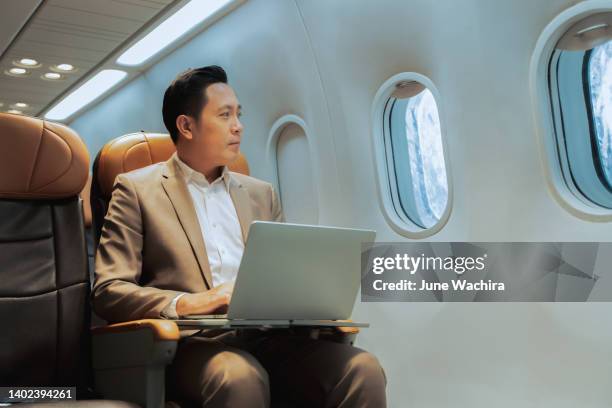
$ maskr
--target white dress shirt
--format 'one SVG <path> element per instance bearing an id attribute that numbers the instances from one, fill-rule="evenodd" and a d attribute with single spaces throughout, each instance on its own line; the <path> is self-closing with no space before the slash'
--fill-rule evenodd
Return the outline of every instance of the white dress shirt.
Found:
<path id="1" fill-rule="evenodd" d="M 204 240 L 214 286 L 235 280 L 244 249 L 244 245 L 240 225 L 234 205 L 229 192 L 230 175 L 227 166 L 223 168 L 222 175 L 210 184 L 204 175 L 196 171 L 175 156 L 193 202 Z M 177 318 L 176 304 L 182 295 L 178 295 L 161 313 L 170 318 Z"/>

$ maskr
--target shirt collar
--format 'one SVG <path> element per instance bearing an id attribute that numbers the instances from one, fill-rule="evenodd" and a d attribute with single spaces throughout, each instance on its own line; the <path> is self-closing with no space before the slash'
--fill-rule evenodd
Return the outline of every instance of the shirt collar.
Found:
<path id="1" fill-rule="evenodd" d="M 180 159 L 176 153 L 174 153 L 175 159 L 183 175 L 184 179 L 187 184 L 192 183 L 204 187 L 210 187 L 211 183 L 209 183 L 205 176 L 201 173 L 195 170 L 188 165 Z M 229 186 L 230 178 L 230 174 L 229 170 L 227 166 L 223 166 L 221 175 L 220 177 L 223 181 L 227 189 Z M 218 181 L 220 179 L 216 179 L 213 183 Z"/>

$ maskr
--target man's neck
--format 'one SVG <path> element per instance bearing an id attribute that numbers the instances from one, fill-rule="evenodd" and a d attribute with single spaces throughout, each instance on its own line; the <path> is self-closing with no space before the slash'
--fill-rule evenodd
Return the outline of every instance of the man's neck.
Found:
<path id="1" fill-rule="evenodd" d="M 188 155 L 180 154 L 177 150 L 177 154 L 181 161 L 182 161 L 188 166 L 192 169 L 204 175 L 209 183 L 213 183 L 215 180 L 221 176 L 223 170 L 223 166 L 206 166 L 201 163 L 197 160 L 192 160 Z"/>
<path id="2" fill-rule="evenodd" d="M 219 166 L 214 168 L 211 171 L 207 172 L 202 172 L 205 176 L 207 180 L 211 184 L 221 176 L 223 168 Z"/>

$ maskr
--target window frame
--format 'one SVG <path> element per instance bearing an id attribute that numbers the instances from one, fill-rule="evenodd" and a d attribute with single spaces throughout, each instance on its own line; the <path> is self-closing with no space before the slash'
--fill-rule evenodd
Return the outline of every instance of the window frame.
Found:
<path id="1" fill-rule="evenodd" d="M 445 135 L 447 129 L 438 91 L 431 80 L 424 75 L 413 72 L 404 72 L 395 75 L 385 81 L 378 91 L 373 101 L 371 117 L 372 131 L 372 149 L 377 176 L 377 186 L 379 206 L 387 222 L 395 232 L 407 237 L 415 239 L 426 238 L 439 232 L 447 223 L 453 207 L 453 187 L 450 170 L 451 166 L 448 154 L 448 148 Z M 429 228 L 425 228 L 414 221 L 403 211 L 398 189 L 398 185 L 394 166 L 392 146 L 390 131 L 390 114 L 396 99 L 391 96 L 397 84 L 403 81 L 416 81 L 426 87 L 433 95 L 436 105 L 440 122 L 440 132 L 447 182 L 447 200 L 446 207 L 439 220 Z"/>
<path id="2" fill-rule="evenodd" d="M 320 177 L 318 156 L 316 154 L 311 137 L 311 132 L 307 124 L 300 116 L 293 114 L 286 114 L 277 119 L 271 127 L 267 138 L 265 162 L 269 164 L 272 182 L 274 188 L 282 207 L 280 180 L 278 171 L 277 148 L 279 139 L 286 127 L 290 125 L 296 125 L 302 129 L 308 144 L 308 151 L 310 162 L 312 167 L 311 171 L 312 185 L 314 195 L 317 206 L 317 218 L 316 225 L 320 224 L 322 216 L 321 211 L 322 207 L 321 202 L 321 194 L 318 184 Z"/>
<path id="3" fill-rule="evenodd" d="M 607 0 L 588 0 L 571 7 L 559 14 L 545 27 L 537 41 L 530 63 L 530 89 L 534 112 L 535 133 L 539 143 L 540 155 L 549 192 L 561 207 L 576 217 L 593 222 L 612 222 L 612 209 L 597 204 L 580 191 L 574 180 L 569 179 L 574 176 L 569 167 L 567 149 L 563 127 L 568 125 L 563 120 L 558 98 L 551 94 L 551 89 L 560 89 L 556 76 L 550 75 L 552 64 L 557 64 L 560 52 L 555 53 L 557 43 L 574 24 L 593 14 L 612 12 L 612 7 Z M 580 100 L 590 109 L 590 100 L 586 101 L 583 88 Z M 588 123 L 589 130 L 591 126 L 591 118 L 584 118 Z M 579 80 L 584 85 L 582 72 Z M 588 144 L 593 139 L 591 135 Z"/>

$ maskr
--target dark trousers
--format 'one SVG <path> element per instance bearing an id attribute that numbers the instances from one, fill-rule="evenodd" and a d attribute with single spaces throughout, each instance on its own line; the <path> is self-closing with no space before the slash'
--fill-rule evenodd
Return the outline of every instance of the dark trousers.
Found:
<path id="1" fill-rule="evenodd" d="M 385 388 L 386 381 L 383 369 L 373 355 L 350 345 L 323 340 L 316 340 L 289 330 L 275 330 L 269 331 L 245 330 L 240 332 L 234 331 L 211 337 L 196 336 L 183 338 L 179 343 L 176 356 L 167 373 L 167 379 L 170 397 L 192 405 L 204 407 L 301 407 L 384 408 L 386 404 Z"/>

